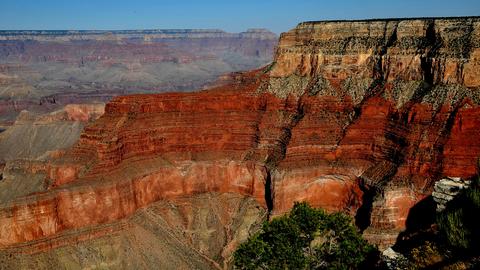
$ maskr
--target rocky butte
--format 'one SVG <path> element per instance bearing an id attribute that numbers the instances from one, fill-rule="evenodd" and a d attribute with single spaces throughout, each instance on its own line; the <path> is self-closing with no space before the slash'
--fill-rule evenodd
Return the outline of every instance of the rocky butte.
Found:
<path id="1" fill-rule="evenodd" d="M 228 85 L 194 93 L 175 93 L 121 96 L 106 105 L 105 114 L 85 128 L 76 145 L 62 155 L 41 163 L 13 162 L 4 168 L 5 182 L 14 182 L 17 175 L 35 174 L 39 188 L 33 193 L 4 199 L 0 211 L 0 245 L 2 249 L 2 263 L 8 267 L 25 267 L 32 261 L 44 265 L 74 265 L 80 267 L 105 264 L 111 267 L 217 268 L 228 267 L 232 249 L 258 228 L 258 224 L 269 215 L 279 215 L 289 210 L 295 201 L 308 201 L 315 207 L 351 212 L 368 240 L 383 248 L 394 244 L 399 234 L 407 228 L 410 209 L 432 193 L 435 181 L 449 177 L 469 178 L 477 173 L 476 165 L 480 150 L 480 96 L 480 17 L 456 18 L 388 19 L 381 20 L 304 22 L 281 36 L 273 63 L 266 68 L 232 75 Z"/>

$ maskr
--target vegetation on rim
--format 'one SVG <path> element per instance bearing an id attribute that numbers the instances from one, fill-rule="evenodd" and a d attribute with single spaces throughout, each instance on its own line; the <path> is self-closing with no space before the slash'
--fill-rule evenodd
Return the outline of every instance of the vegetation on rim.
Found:
<path id="1" fill-rule="evenodd" d="M 296 202 L 291 212 L 283 216 L 275 218 L 269 222 L 264 223 L 261 231 L 249 238 L 245 243 L 241 244 L 234 254 L 234 266 L 238 269 L 358 269 L 372 262 L 378 255 L 376 248 L 365 241 L 352 223 L 352 219 L 348 215 L 341 213 L 335 213 L 329 214 L 320 209 L 311 208 L 306 202 L 300 203 Z"/>

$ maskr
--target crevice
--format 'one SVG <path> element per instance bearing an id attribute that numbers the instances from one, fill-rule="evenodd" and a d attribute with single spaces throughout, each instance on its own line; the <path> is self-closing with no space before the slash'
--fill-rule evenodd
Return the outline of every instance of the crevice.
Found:
<path id="1" fill-rule="evenodd" d="M 362 232 L 368 228 L 371 224 L 371 214 L 373 206 L 374 199 L 377 193 L 374 188 L 370 188 L 365 184 L 363 180 L 360 180 L 359 185 L 360 188 L 363 193 L 362 198 L 362 203 L 361 207 L 357 211 L 355 217 L 355 223 L 361 234 Z"/>
<path id="2" fill-rule="evenodd" d="M 350 42 L 353 40 L 353 37 L 351 36 L 343 40 L 342 48 L 340 52 L 341 52 L 342 55 L 345 55 Z"/>
<path id="3" fill-rule="evenodd" d="M 426 36 L 427 44 L 432 45 L 434 45 L 436 42 L 437 38 L 435 30 L 435 23 L 433 19 L 432 21 L 430 21 L 428 26 L 426 30 Z"/>
<path id="4" fill-rule="evenodd" d="M 376 200 L 382 196 L 383 192 L 390 181 L 396 174 L 400 165 L 405 161 L 405 152 L 409 145 L 406 139 L 409 133 L 408 124 L 408 111 L 402 112 L 392 112 L 388 116 L 389 122 L 385 127 L 384 137 L 387 141 L 383 144 L 384 148 L 381 153 L 380 161 L 378 160 L 373 162 L 372 166 L 367 169 L 360 177 L 359 186 L 363 193 L 362 198 L 362 204 L 357 211 L 355 218 L 356 225 L 362 233 L 366 229 L 371 226 L 371 214 L 373 209 L 373 205 Z"/>
<path id="5" fill-rule="evenodd" d="M 297 104 L 296 110 L 290 116 L 286 123 L 281 129 L 281 133 L 277 142 L 272 147 L 265 162 L 266 176 L 264 188 L 265 188 L 264 196 L 268 212 L 267 215 L 267 220 L 269 220 L 274 209 L 275 192 L 274 191 L 274 182 L 272 178 L 272 173 L 277 167 L 280 162 L 284 159 L 286 155 L 287 147 L 291 139 L 292 134 L 292 130 L 301 120 L 304 116 L 304 105 L 302 97 L 308 94 L 306 90 L 301 98 L 298 99 Z M 288 97 L 286 101 L 286 104 L 288 104 Z"/>
<path id="6" fill-rule="evenodd" d="M 389 70 L 390 70 L 388 66 L 384 66 L 383 59 L 384 61 L 383 56 L 387 55 L 388 49 L 388 47 L 390 47 L 396 42 L 398 37 L 397 38 L 398 21 L 393 27 L 393 28 L 392 32 L 390 36 L 387 36 L 388 24 L 389 26 L 388 22 L 384 24 L 383 37 L 383 46 L 382 44 L 380 48 L 377 47 L 378 56 L 378 60 L 375 64 L 374 69 L 374 74 L 373 74 L 375 79 L 379 79 L 383 81 L 387 79 L 389 74 Z M 384 71 L 385 69 L 386 73 Z"/>
<path id="7" fill-rule="evenodd" d="M 473 40 L 474 25 L 472 20 L 470 20 L 467 26 L 468 28 L 467 33 L 464 35 L 466 36 L 465 41 L 462 47 L 461 53 L 461 57 L 465 59 L 470 59 L 472 51 L 472 47 L 474 47 Z"/>
<path id="8" fill-rule="evenodd" d="M 304 111 L 302 98 L 300 98 L 297 103 L 296 112 L 292 113 L 289 122 L 285 126 L 281 128 L 282 131 L 279 137 L 277 144 L 275 144 L 265 163 L 267 169 L 272 170 L 277 166 L 279 162 L 285 158 L 287 147 L 290 141 L 292 134 L 292 130 L 300 121 L 304 116 Z M 307 93 L 305 91 L 304 95 Z"/>
<path id="9" fill-rule="evenodd" d="M 344 138 L 349 127 L 353 125 L 360 117 L 362 113 L 362 108 L 365 104 L 365 103 L 368 99 L 381 93 L 384 87 L 384 80 L 381 78 L 376 78 L 370 85 L 366 91 L 365 97 L 355 106 L 353 108 L 350 114 L 350 118 L 348 122 L 342 129 L 340 138 L 337 142 L 337 146 L 341 144 L 343 139 Z"/>
<path id="10" fill-rule="evenodd" d="M 454 107 L 448 117 L 446 122 L 444 126 L 440 132 L 438 138 L 432 148 L 438 153 L 434 161 L 434 164 L 437 164 L 435 172 L 433 175 L 433 179 L 439 179 L 443 173 L 443 169 L 444 149 L 445 145 L 450 137 L 451 132 L 458 112 L 461 106 L 462 102 L 458 102 Z"/>
<path id="11" fill-rule="evenodd" d="M 423 72 L 424 81 L 430 85 L 434 84 L 433 83 L 433 77 L 432 64 L 432 60 L 430 57 L 426 56 L 422 56 L 421 59 L 421 68 Z"/>
<path id="12" fill-rule="evenodd" d="M 434 81 L 433 60 L 442 44 L 441 39 L 437 35 L 435 29 L 435 22 L 433 19 L 429 24 L 426 30 L 425 39 L 425 44 L 427 50 L 425 54 L 421 56 L 421 68 L 423 73 L 423 77 L 424 81 L 430 85 L 433 85 Z M 430 47 L 428 50 L 427 48 Z"/>
<path id="13" fill-rule="evenodd" d="M 386 45 L 387 48 L 393 46 L 393 44 L 397 41 L 398 37 L 397 34 L 398 24 L 399 23 L 395 24 L 392 34 L 388 39 Z"/>
<path id="14" fill-rule="evenodd" d="M 410 102 L 405 107 L 403 111 L 406 112 L 410 111 L 410 110 L 414 103 L 420 103 L 425 96 L 426 95 L 433 90 L 433 74 L 431 74 L 431 79 L 432 83 L 429 83 L 425 81 L 420 84 L 414 91 L 414 93 L 410 99 Z"/>
<path id="15" fill-rule="evenodd" d="M 387 37 L 388 23 L 384 25 L 383 41 L 384 39 L 383 45 L 377 47 L 377 51 L 376 60 L 373 66 L 373 82 L 369 86 L 365 92 L 365 95 L 361 101 L 354 107 L 352 119 L 349 124 L 344 128 L 346 129 L 349 125 L 354 123 L 357 118 L 361 115 L 361 109 L 367 100 L 372 97 L 380 95 L 384 91 L 385 82 L 388 77 L 389 68 L 385 66 L 386 73 L 384 72 L 383 61 L 383 56 L 387 54 L 388 48 L 394 45 L 398 38 L 397 36 L 398 22 L 393 26 L 392 34 Z"/>
<path id="16" fill-rule="evenodd" d="M 265 195 L 265 200 L 267 208 L 267 220 L 270 220 L 270 216 L 273 209 L 274 195 L 273 191 L 273 187 L 271 177 L 271 173 L 269 169 L 268 168 L 266 173 L 265 188 L 265 192 L 264 197 Z"/>

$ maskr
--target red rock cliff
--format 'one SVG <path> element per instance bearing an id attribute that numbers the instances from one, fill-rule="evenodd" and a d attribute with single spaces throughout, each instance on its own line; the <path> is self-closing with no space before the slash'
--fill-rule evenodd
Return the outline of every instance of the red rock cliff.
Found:
<path id="1" fill-rule="evenodd" d="M 381 245 L 393 243 L 399 232 L 403 230 L 410 208 L 430 193 L 434 182 L 444 176 L 469 177 L 476 173 L 476 160 L 480 153 L 480 142 L 472 139 L 478 137 L 480 123 L 479 92 L 480 20 L 476 18 L 455 18 L 332 22 L 306 22 L 281 36 L 275 60 L 269 68 L 244 74 L 229 86 L 188 94 L 134 95 L 116 98 L 107 105 L 104 116 L 86 128 L 77 145 L 63 157 L 44 167 L 48 187 L 45 191 L 6 203 L 0 211 L 0 244 L 4 247 L 57 234 L 63 231 L 94 224 L 107 223 L 132 215 L 137 209 L 158 200 L 206 192 L 233 192 L 254 197 L 275 215 L 288 211 L 295 201 L 306 200 L 315 206 L 355 213 L 362 207 L 356 217 L 367 221 L 362 227 L 370 240 Z"/>

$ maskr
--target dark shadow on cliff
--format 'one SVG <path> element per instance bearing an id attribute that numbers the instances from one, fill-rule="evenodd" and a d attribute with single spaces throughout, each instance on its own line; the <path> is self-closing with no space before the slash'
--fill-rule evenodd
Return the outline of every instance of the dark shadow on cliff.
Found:
<path id="1" fill-rule="evenodd" d="M 265 200 L 267 208 L 267 220 L 270 220 L 270 215 L 273 209 L 273 196 L 272 185 L 271 174 L 269 170 L 267 170 L 267 172 L 265 184 L 265 192 L 264 197 L 265 195 Z"/>
<path id="2" fill-rule="evenodd" d="M 436 205 L 432 196 L 428 196 L 419 202 L 410 209 L 406 222 L 406 229 L 398 235 L 397 241 L 393 248 L 397 251 L 402 252 L 402 253 L 420 245 L 426 241 L 434 241 L 437 237 L 435 232 L 436 212 Z"/>
<path id="3" fill-rule="evenodd" d="M 363 193 L 362 198 L 362 203 L 361 207 L 357 210 L 355 217 L 355 224 L 360 231 L 361 232 L 362 232 L 370 226 L 371 222 L 371 214 L 373 202 L 375 197 L 377 193 L 375 189 L 373 188 L 369 188 L 364 185 L 360 185 L 360 187 Z"/>
<path id="4" fill-rule="evenodd" d="M 435 204 L 432 197 L 430 196 L 421 201 L 412 208 L 409 213 L 406 224 L 407 229 L 400 234 L 394 247 L 394 250 L 408 256 L 413 264 L 421 263 L 420 269 L 432 270 L 448 268 L 457 265 L 462 265 L 466 267 L 461 269 L 480 269 L 480 234 L 478 230 L 480 227 L 480 219 L 477 217 L 480 212 L 480 188 L 475 180 L 473 180 L 472 186 L 456 195 L 454 199 L 448 202 L 445 209 L 441 212 L 437 213 Z"/>

